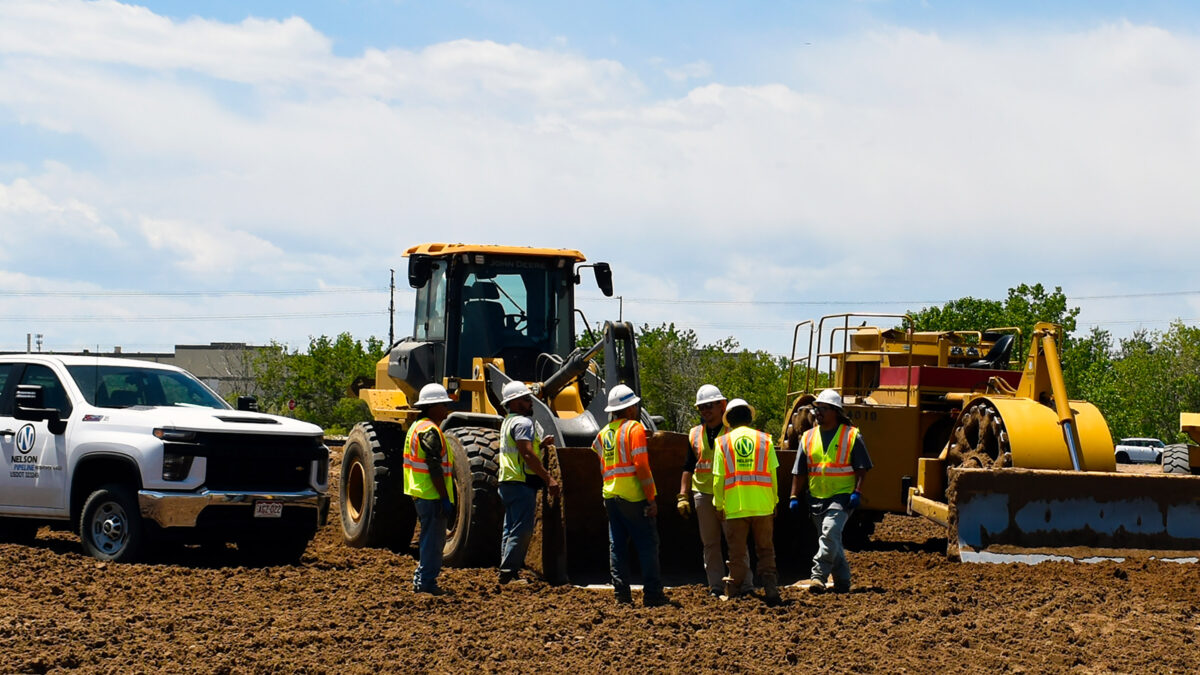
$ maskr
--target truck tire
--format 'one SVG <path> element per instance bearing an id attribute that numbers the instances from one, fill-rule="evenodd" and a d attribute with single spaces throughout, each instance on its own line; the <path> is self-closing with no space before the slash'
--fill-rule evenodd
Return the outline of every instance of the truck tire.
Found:
<path id="1" fill-rule="evenodd" d="M 106 484 L 92 492 L 85 502 L 80 516 L 79 535 L 85 553 L 98 560 L 125 563 L 137 561 L 145 543 L 145 531 L 136 498 L 132 490 L 121 484 Z"/>
<path id="2" fill-rule="evenodd" d="M 346 544 L 353 547 L 386 547 L 395 550 L 405 550 L 411 543 L 416 521 L 416 513 L 411 498 L 404 495 L 402 470 L 403 452 L 399 426 L 375 423 L 360 423 L 350 431 L 345 444 L 339 483 L 339 508 L 343 537 Z"/>
<path id="3" fill-rule="evenodd" d="M 456 513 L 449 525 L 443 556 L 446 564 L 458 567 L 473 566 L 493 566 L 498 564 L 503 511 L 498 491 L 498 471 L 499 431 L 484 427 L 456 427 L 445 432 L 448 442 L 455 455 Z"/>
<path id="4" fill-rule="evenodd" d="M 1162 471 L 1166 474 L 1171 474 L 1190 475 L 1193 473 L 1190 464 L 1189 453 L 1189 446 L 1185 443 L 1167 445 L 1164 449 L 1162 455 Z"/>

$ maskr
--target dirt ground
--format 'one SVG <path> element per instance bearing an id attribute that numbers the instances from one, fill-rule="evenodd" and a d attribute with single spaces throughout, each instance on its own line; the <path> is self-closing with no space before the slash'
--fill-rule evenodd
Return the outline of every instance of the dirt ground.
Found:
<path id="1" fill-rule="evenodd" d="M 675 605 L 650 609 L 615 606 L 610 591 L 532 584 L 498 587 L 491 569 L 448 569 L 441 578 L 446 597 L 414 596 L 409 589 L 415 562 L 411 555 L 347 548 L 341 543 L 335 510 L 299 566 L 255 568 L 240 567 L 235 551 L 176 550 L 152 564 L 112 565 L 83 557 L 75 536 L 43 529 L 34 545 L 0 545 L 5 571 L 0 578 L 0 672 L 332 672 L 563 671 L 588 672 L 671 671 L 775 672 L 799 668 L 859 672 L 1196 672 L 1200 631 L 1200 566 L 1150 561 L 1093 564 L 967 565 L 944 559 L 945 540 L 935 526 L 903 516 L 887 516 L 869 550 L 850 553 L 855 587 L 849 595 L 810 596 L 798 588 L 784 588 L 785 606 L 769 609 L 757 597 L 726 602 L 708 597 L 699 579 L 667 590 Z"/>

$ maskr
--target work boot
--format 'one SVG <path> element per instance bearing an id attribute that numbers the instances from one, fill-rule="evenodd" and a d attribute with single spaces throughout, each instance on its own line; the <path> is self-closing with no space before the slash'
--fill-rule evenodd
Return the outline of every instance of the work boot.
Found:
<path id="1" fill-rule="evenodd" d="M 810 594 L 823 594 L 826 590 L 825 583 L 823 580 L 815 579 L 811 579 L 807 589 Z"/>
<path id="2" fill-rule="evenodd" d="M 643 599 L 643 607 L 655 607 L 664 606 L 670 604 L 666 595 L 662 593 L 657 593 L 659 594 L 645 595 Z"/>
<path id="3" fill-rule="evenodd" d="M 740 584 L 736 584 L 730 577 L 723 578 L 724 586 L 724 592 L 720 599 L 727 600 L 737 597 L 742 594 L 739 588 Z"/>
<path id="4" fill-rule="evenodd" d="M 850 582 L 835 582 L 832 588 L 832 592 L 840 594 L 850 593 L 851 585 L 850 587 Z"/>
<path id="5" fill-rule="evenodd" d="M 775 606 L 781 604 L 781 600 L 776 577 L 773 575 L 763 575 L 763 584 L 765 595 L 765 600 L 768 605 Z"/>
<path id="6" fill-rule="evenodd" d="M 632 598 L 630 590 L 626 589 L 622 590 L 617 590 L 614 592 L 615 600 L 618 605 L 632 605 Z"/>

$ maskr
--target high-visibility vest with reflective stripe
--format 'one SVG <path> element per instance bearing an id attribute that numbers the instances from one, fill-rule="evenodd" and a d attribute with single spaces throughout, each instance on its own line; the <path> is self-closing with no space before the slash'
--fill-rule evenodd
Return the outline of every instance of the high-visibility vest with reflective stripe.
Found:
<path id="1" fill-rule="evenodd" d="M 691 488 L 697 492 L 713 495 L 712 474 L 713 457 L 714 447 L 710 442 L 704 425 L 696 425 L 689 433 L 689 439 L 692 451 L 697 459 L 696 465 L 692 473 Z M 729 433 L 729 427 L 722 427 L 721 434 Z"/>
<path id="2" fill-rule="evenodd" d="M 717 438 L 715 452 L 720 454 L 719 473 L 714 472 L 714 489 L 723 489 L 722 508 L 727 517 L 748 517 L 772 514 L 778 501 L 775 474 L 777 463 L 771 437 L 767 434 L 743 425 Z"/>
<path id="3" fill-rule="evenodd" d="M 441 498 L 436 489 L 429 473 L 426 454 L 420 443 L 420 435 L 431 429 L 436 432 L 441 443 L 442 450 L 441 467 L 447 494 L 454 503 L 453 476 L 453 455 L 440 428 L 428 418 L 422 418 L 411 426 L 406 436 L 403 459 L 403 475 L 404 493 L 415 498 L 437 500 Z"/>
<path id="4" fill-rule="evenodd" d="M 515 422 L 523 416 L 512 414 L 508 414 L 502 423 L 500 434 L 500 445 L 499 468 L 497 479 L 500 482 L 526 482 L 526 475 L 537 475 L 526 466 L 525 462 L 518 449 L 516 440 L 512 437 L 512 428 Z M 543 461 L 541 441 L 538 437 L 537 429 L 535 425 L 532 443 L 532 451 L 539 461 Z"/>
<path id="5" fill-rule="evenodd" d="M 846 425 L 839 425 L 832 440 L 832 447 L 824 447 L 819 427 L 815 427 L 806 431 L 801 441 L 801 447 L 807 456 L 808 488 L 811 498 L 826 499 L 839 494 L 849 494 L 853 492 L 856 484 L 855 474 L 851 462 L 851 453 L 859 434 L 857 427 Z"/>
<path id="6" fill-rule="evenodd" d="M 601 429 L 593 443 L 593 449 L 599 456 L 602 465 L 603 479 L 603 498 L 620 497 L 628 501 L 645 501 L 646 493 L 637 476 L 634 457 L 647 453 L 646 446 L 634 447 L 632 436 L 635 429 L 642 427 L 639 421 L 618 419 L 611 422 Z"/>

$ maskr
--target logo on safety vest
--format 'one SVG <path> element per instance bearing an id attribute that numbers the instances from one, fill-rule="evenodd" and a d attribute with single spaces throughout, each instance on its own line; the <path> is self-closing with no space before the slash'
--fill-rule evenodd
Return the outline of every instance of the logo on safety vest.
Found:
<path id="1" fill-rule="evenodd" d="M 615 457 L 615 450 L 617 439 L 617 435 L 616 430 L 609 428 L 603 431 L 601 435 L 601 442 L 604 448 L 605 462 L 611 464 Z"/>
<path id="2" fill-rule="evenodd" d="M 25 424 L 17 433 L 15 439 L 15 444 L 18 451 L 22 454 L 27 454 L 31 452 L 34 447 L 36 436 L 34 427 L 30 424 Z"/>
<path id="3" fill-rule="evenodd" d="M 757 445 L 754 439 L 747 437 L 743 437 L 737 439 L 734 443 L 734 451 L 738 458 L 743 459 L 748 459 L 753 457 Z"/>

